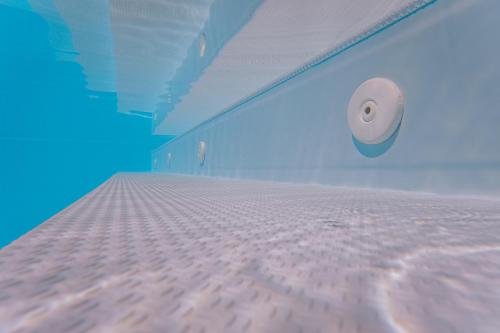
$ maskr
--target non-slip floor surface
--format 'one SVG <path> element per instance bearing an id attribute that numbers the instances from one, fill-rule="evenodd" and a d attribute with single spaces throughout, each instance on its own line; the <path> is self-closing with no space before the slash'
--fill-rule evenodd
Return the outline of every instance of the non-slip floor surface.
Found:
<path id="1" fill-rule="evenodd" d="M 488 332 L 500 332 L 500 201 L 397 192 L 354 189 L 149 174 L 120 174 L 0 252 L 0 332 L 305 332 Z"/>

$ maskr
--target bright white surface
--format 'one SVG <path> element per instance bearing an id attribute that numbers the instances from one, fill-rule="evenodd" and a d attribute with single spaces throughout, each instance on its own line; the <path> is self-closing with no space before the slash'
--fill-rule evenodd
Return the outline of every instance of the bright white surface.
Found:
<path id="1" fill-rule="evenodd" d="M 154 131 L 159 134 L 180 134 L 224 110 L 228 107 L 305 64 L 328 51 L 333 49 L 350 39 L 380 23 L 393 14 L 418 1 L 410 0 L 382 0 L 378 1 L 366 0 L 316 0 L 304 2 L 303 0 L 266 0 L 259 7 L 253 17 L 233 39 L 229 41 L 197 82 L 193 83 L 191 91 Z"/>

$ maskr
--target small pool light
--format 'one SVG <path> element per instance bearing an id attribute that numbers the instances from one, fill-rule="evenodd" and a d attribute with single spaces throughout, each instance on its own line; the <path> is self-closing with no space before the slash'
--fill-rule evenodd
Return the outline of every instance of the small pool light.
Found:
<path id="1" fill-rule="evenodd" d="M 167 155 L 167 167 L 170 168 L 171 168 L 172 160 L 172 154 L 169 152 Z"/>
<path id="2" fill-rule="evenodd" d="M 198 147 L 198 158 L 200 165 L 203 165 L 205 161 L 206 149 L 206 144 L 204 141 L 200 141 Z"/>
<path id="3" fill-rule="evenodd" d="M 200 57 L 204 57 L 206 49 L 206 36 L 203 32 L 200 36 L 199 41 L 199 53 Z"/>
<path id="4" fill-rule="evenodd" d="M 402 92 L 394 82 L 388 79 L 382 78 L 372 78 L 361 84 L 355 91 L 350 100 L 347 113 L 348 123 L 354 137 L 361 142 L 365 144 L 378 144 L 387 140 L 398 128 L 402 118 L 404 109 L 404 100 Z"/>

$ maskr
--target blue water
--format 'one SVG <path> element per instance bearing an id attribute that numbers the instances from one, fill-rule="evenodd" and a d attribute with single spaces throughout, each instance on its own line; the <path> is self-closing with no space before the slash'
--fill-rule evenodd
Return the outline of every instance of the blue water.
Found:
<path id="1" fill-rule="evenodd" d="M 88 91 L 82 69 L 78 63 L 57 61 L 55 53 L 48 42 L 48 25 L 41 17 L 30 11 L 0 5 L 0 249 L 96 187 L 116 172 L 125 171 L 147 171 L 150 167 L 150 150 L 167 141 L 168 137 L 151 136 L 151 119 L 126 115 L 118 113 L 115 93 L 99 93 Z"/>

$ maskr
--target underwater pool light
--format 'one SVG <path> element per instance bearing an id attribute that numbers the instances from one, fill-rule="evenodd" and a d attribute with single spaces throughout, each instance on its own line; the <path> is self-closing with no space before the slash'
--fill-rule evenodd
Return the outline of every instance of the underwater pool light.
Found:
<path id="1" fill-rule="evenodd" d="M 203 165 L 205 161 L 206 149 L 206 144 L 204 141 L 200 141 L 198 147 L 198 159 L 201 166 Z"/>
<path id="2" fill-rule="evenodd" d="M 199 43 L 199 53 L 200 57 L 204 57 L 206 49 L 206 36 L 203 32 L 200 36 Z"/>
<path id="3" fill-rule="evenodd" d="M 372 78 L 362 83 L 355 91 L 350 100 L 347 112 L 348 123 L 354 137 L 361 142 L 365 144 L 378 144 L 383 142 L 390 138 L 398 128 L 403 116 L 404 108 L 404 100 L 402 92 L 394 82 L 385 78 Z"/>

